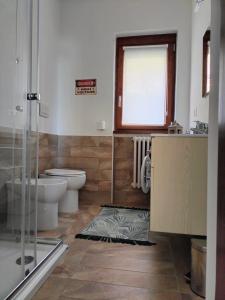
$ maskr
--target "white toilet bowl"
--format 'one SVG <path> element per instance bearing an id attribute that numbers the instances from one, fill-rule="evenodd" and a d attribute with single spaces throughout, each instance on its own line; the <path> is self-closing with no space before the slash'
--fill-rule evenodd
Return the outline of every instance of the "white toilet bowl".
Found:
<path id="1" fill-rule="evenodd" d="M 67 181 L 67 190 L 65 196 L 59 203 L 59 212 L 64 213 L 74 213 L 78 211 L 79 207 L 79 189 L 80 189 L 85 185 L 86 179 L 86 172 L 81 170 L 58 169 L 57 169 L 51 169 L 45 171 L 45 175 L 49 178 L 59 178 Z"/>
<path id="2" fill-rule="evenodd" d="M 57 179 L 39 178 L 37 181 L 38 196 L 37 211 L 37 228 L 39 231 L 46 230 L 50 230 L 54 229 L 58 227 L 58 204 L 61 199 L 65 195 L 67 187 L 67 181 L 61 179 Z M 21 228 L 21 188 L 22 184 L 20 179 L 16 179 L 15 182 L 7 182 L 8 200 L 8 215 L 7 226 L 8 228 L 20 230 Z M 35 211 L 35 187 L 36 183 L 35 179 L 31 179 L 30 186 L 30 205 L 26 200 L 25 223 L 27 228 L 34 229 Z M 12 200 L 12 190 L 14 194 L 14 200 Z"/>
<path id="3" fill-rule="evenodd" d="M 46 178 L 38 178 L 38 212 L 37 216 L 38 222 L 38 230 L 50 230 L 54 229 L 58 227 L 58 209 L 60 201 L 61 201 L 66 193 L 67 187 L 67 181 L 60 179 L 54 179 L 54 180 Z"/>

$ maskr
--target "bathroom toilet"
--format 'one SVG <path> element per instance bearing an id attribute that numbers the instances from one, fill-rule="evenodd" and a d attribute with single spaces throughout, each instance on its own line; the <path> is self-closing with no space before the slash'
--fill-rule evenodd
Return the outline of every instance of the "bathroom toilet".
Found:
<path id="1" fill-rule="evenodd" d="M 50 230 L 54 229 L 58 227 L 58 207 L 60 202 L 63 198 L 66 193 L 67 186 L 67 182 L 64 180 L 56 179 L 52 180 L 47 178 L 38 178 L 38 214 L 37 218 L 38 222 L 37 226 L 39 231 L 46 230 Z"/>
<path id="2" fill-rule="evenodd" d="M 59 169 L 51 169 L 45 171 L 45 177 L 58 178 L 63 179 L 67 181 L 67 190 L 65 196 L 59 203 L 59 212 L 64 213 L 74 213 L 78 211 L 79 207 L 79 189 L 80 189 L 85 185 L 86 179 L 86 172 L 81 170 Z"/>
<path id="3" fill-rule="evenodd" d="M 47 178 L 38 178 L 37 181 L 38 203 L 37 204 L 37 231 L 51 230 L 58 227 L 58 204 L 62 197 L 63 198 L 66 192 L 67 186 L 67 181 L 54 178 L 54 180 Z M 22 203 L 21 198 L 21 193 L 22 183 L 20 179 L 17 179 L 13 182 L 7 182 L 8 202 L 7 228 L 12 229 L 21 230 L 21 207 Z M 25 227 L 32 231 L 35 227 L 35 209 L 36 187 L 36 181 L 33 177 L 30 181 L 30 202 L 26 199 L 25 220 Z M 14 193 L 14 201 L 12 198 L 12 193 Z"/>

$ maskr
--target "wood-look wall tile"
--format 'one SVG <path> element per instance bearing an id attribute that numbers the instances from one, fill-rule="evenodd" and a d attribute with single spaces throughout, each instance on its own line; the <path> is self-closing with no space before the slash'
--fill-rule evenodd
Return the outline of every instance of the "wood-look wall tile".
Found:
<path id="1" fill-rule="evenodd" d="M 49 158 L 56 157 L 57 155 L 57 147 L 55 146 L 42 146 L 41 148 L 40 146 L 39 153 L 39 158 Z"/>
<path id="2" fill-rule="evenodd" d="M 128 170 L 124 169 L 126 170 L 119 169 L 119 170 L 115 168 L 114 173 L 115 179 L 118 180 L 123 179 L 121 180 L 125 179 L 129 182 L 132 181 L 133 173 L 133 171 L 132 170 Z"/>
<path id="3" fill-rule="evenodd" d="M 40 133 L 39 136 L 39 143 L 40 147 L 43 146 L 48 146 L 48 135 L 43 133 Z"/>
<path id="4" fill-rule="evenodd" d="M 87 175 L 86 185 L 81 193 L 82 198 L 87 197 L 87 201 L 91 204 L 91 197 L 95 199 L 99 198 L 97 202 L 108 201 L 105 197 L 111 197 L 112 167 L 112 136 L 58 136 L 47 134 L 40 134 L 40 154 L 39 171 L 42 172 L 47 169 L 52 168 L 59 168 L 78 169 L 85 170 Z M 135 190 L 131 187 L 133 172 L 133 140 L 129 137 L 114 137 L 114 152 L 114 187 L 115 203 L 128 204 L 130 203 L 135 206 L 142 205 L 146 198 L 146 197 L 140 190 Z"/>
<path id="5" fill-rule="evenodd" d="M 91 158 L 85 159 L 86 158 L 64 157 L 58 157 L 57 160 L 57 168 L 69 168 L 73 169 L 73 168 L 77 169 L 86 170 L 98 170 L 99 166 L 99 160 L 95 158 Z"/>
<path id="6" fill-rule="evenodd" d="M 99 182 L 97 181 L 91 180 L 93 179 L 89 180 L 88 181 L 88 177 L 85 185 L 83 189 L 85 191 L 95 192 L 99 191 Z"/>
<path id="7" fill-rule="evenodd" d="M 40 133 L 39 136 L 39 145 L 44 146 L 52 145 L 53 146 L 57 146 L 58 144 L 58 136 L 56 135 L 44 133 Z"/>
<path id="8" fill-rule="evenodd" d="M 123 146 L 129 148 L 129 147 L 133 147 L 133 142 L 131 137 L 116 137 L 115 136 L 114 141 L 115 148 L 119 148 L 118 149 Z"/>
<path id="9" fill-rule="evenodd" d="M 106 181 L 111 181 L 112 179 L 112 170 L 105 170 L 91 169 L 87 169 L 85 170 L 86 172 L 87 180 L 90 181 L 99 181 L 97 182 Z"/>
<path id="10" fill-rule="evenodd" d="M 106 204 L 111 202 L 111 193 L 109 192 L 104 192 L 100 191 L 96 192 L 91 192 L 83 190 L 81 190 L 79 196 L 80 196 L 80 200 L 83 206 L 84 205 L 99 205 Z"/>
<path id="11" fill-rule="evenodd" d="M 129 181 L 125 179 L 119 179 L 121 180 L 115 179 L 114 181 L 114 185 L 115 191 L 123 191 L 127 192 L 128 191 L 132 191 L 130 192 L 134 191 L 133 187 L 131 186 L 132 182 L 132 180 Z"/>
<path id="12" fill-rule="evenodd" d="M 144 207 L 149 208 L 150 204 L 150 201 L 149 196 L 140 191 L 133 191 L 129 192 L 123 191 L 115 191 L 114 194 L 114 204 L 126 206 L 137 207 Z"/>
<path id="13" fill-rule="evenodd" d="M 59 146 L 70 147 L 82 146 L 83 147 L 99 147 L 99 137 L 97 136 L 60 136 L 59 139 Z"/>
<path id="14" fill-rule="evenodd" d="M 141 207 L 149 207 L 149 201 L 146 200 L 146 196 L 141 190 L 133 189 L 131 185 L 133 178 L 133 151 L 134 145 L 131 137 L 115 137 L 114 142 L 115 146 L 114 147 L 114 203 L 119 205 Z"/>
<path id="15" fill-rule="evenodd" d="M 79 146 L 81 143 L 81 137 L 77 136 L 59 136 L 58 141 L 58 146 L 61 147 L 72 147 Z"/>
<path id="16" fill-rule="evenodd" d="M 112 158 L 112 149 L 105 147 L 88 147 L 76 146 L 78 147 L 71 148 L 71 156 L 75 157 L 92 158 Z"/>
<path id="17" fill-rule="evenodd" d="M 112 158 L 99 158 L 99 169 L 102 170 L 112 170 Z"/>
<path id="18" fill-rule="evenodd" d="M 55 163 L 53 159 L 44 158 L 40 158 L 39 161 L 39 171 L 40 175 L 42 172 L 43 174 L 45 170 L 55 168 L 55 164 L 53 163 Z"/>
<path id="19" fill-rule="evenodd" d="M 58 146 L 58 136 L 56 135 L 50 134 L 52 135 L 48 135 L 48 141 L 49 145 L 56 146 Z"/>
<path id="20" fill-rule="evenodd" d="M 100 141 L 98 136 L 84 136 L 80 137 L 80 145 L 84 147 L 99 147 L 100 145 Z"/>
<path id="21" fill-rule="evenodd" d="M 132 170 L 133 172 L 133 159 L 127 159 L 127 160 L 119 158 L 116 158 L 114 162 L 115 168 L 118 170 Z"/>
<path id="22" fill-rule="evenodd" d="M 150 195 L 148 194 L 144 194 L 141 189 L 135 189 L 135 190 L 131 192 L 129 190 L 127 193 L 128 199 L 131 201 L 135 201 L 133 202 L 141 200 L 142 202 L 142 200 L 146 201 L 149 206 L 150 204 Z"/>
<path id="23" fill-rule="evenodd" d="M 114 154 L 115 159 L 118 158 L 123 158 L 127 160 L 128 158 L 128 160 L 133 158 L 133 144 L 132 144 L 126 143 L 128 144 L 120 144 L 116 147 L 115 145 Z"/>
<path id="24" fill-rule="evenodd" d="M 40 133 L 39 136 L 39 173 L 43 173 L 46 169 L 56 168 L 56 158 L 58 154 L 58 137 L 59 136 L 50 134 L 44 133 Z M 34 153 L 35 155 L 35 151 L 33 151 Z"/>
<path id="25" fill-rule="evenodd" d="M 100 179 L 100 173 L 99 169 L 95 168 L 97 169 L 85 169 L 87 178 L 87 180 L 92 180 L 99 181 Z"/>
<path id="26" fill-rule="evenodd" d="M 110 181 L 100 181 L 99 184 L 99 191 L 104 191 L 111 192 L 112 184 L 112 182 Z"/>
<path id="27" fill-rule="evenodd" d="M 57 154 L 58 157 L 70 157 L 71 155 L 71 147 L 67 146 L 67 147 L 63 145 L 58 145 Z"/>
<path id="28" fill-rule="evenodd" d="M 99 180 L 104 181 L 108 180 L 109 181 L 113 180 L 112 179 L 112 171 L 110 170 L 99 170 Z"/>
<path id="29" fill-rule="evenodd" d="M 112 148 L 112 142 L 113 138 L 110 136 L 100 136 L 99 139 L 99 146 L 102 147 L 108 148 Z"/>

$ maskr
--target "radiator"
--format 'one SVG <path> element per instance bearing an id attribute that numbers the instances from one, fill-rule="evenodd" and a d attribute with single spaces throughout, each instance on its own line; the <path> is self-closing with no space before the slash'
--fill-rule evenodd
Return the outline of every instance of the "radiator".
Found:
<path id="1" fill-rule="evenodd" d="M 138 136 L 133 138 L 134 146 L 134 150 L 133 169 L 133 178 L 132 187 L 140 189 L 141 187 L 141 168 L 142 162 L 147 153 L 147 151 L 150 151 L 151 145 L 151 137 L 143 137 L 145 136 L 138 137 Z"/>

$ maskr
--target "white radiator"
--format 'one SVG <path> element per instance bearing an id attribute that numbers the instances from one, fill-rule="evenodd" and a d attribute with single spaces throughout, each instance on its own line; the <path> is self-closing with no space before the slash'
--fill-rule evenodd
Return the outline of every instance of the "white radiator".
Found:
<path id="1" fill-rule="evenodd" d="M 133 178 L 132 187 L 135 188 L 141 188 L 141 168 L 142 162 L 147 153 L 147 151 L 150 151 L 151 145 L 151 137 L 143 137 L 145 136 L 138 137 L 138 136 L 133 138 L 134 146 L 134 151 L 133 170 Z"/>

